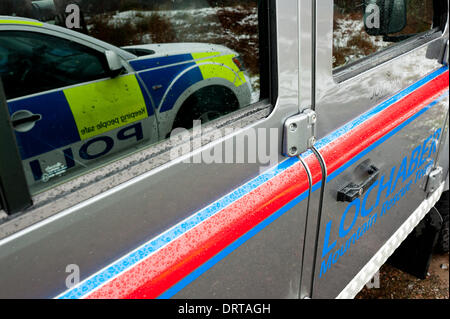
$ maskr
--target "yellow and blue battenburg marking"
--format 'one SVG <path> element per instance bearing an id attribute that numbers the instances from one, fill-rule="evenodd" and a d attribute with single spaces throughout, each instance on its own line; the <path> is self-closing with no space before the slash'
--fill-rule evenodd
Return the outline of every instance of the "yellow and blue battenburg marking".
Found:
<path id="1" fill-rule="evenodd" d="M 131 123 L 147 118 L 148 114 L 143 94 L 135 75 L 129 75 L 119 78 L 102 81 L 87 85 L 66 89 L 63 91 L 67 100 L 73 115 L 81 140 L 85 140 Z"/>
<path id="2" fill-rule="evenodd" d="M 131 66 L 138 72 L 140 77 L 151 93 L 154 104 L 153 105 L 142 84 L 134 74 L 126 75 L 113 79 L 109 79 L 15 100 L 7 103 L 11 114 L 21 110 L 27 110 L 35 114 L 39 114 L 43 117 L 30 132 L 16 134 L 20 152 L 23 160 L 28 159 L 77 142 L 90 139 L 115 129 L 143 120 L 148 117 L 154 115 L 154 109 L 163 112 L 172 110 L 179 97 L 191 86 L 201 81 L 214 78 L 222 78 L 238 87 L 246 83 L 244 74 L 233 62 L 234 54 L 222 55 L 218 52 L 187 54 L 135 60 L 130 62 Z"/>
<path id="3" fill-rule="evenodd" d="M 233 62 L 234 54 L 222 55 L 218 52 L 205 52 L 201 53 L 184 54 L 147 59 L 141 59 L 129 62 L 137 72 L 149 89 L 156 87 L 161 88 L 151 92 L 154 103 L 159 112 L 166 112 L 171 110 L 182 93 L 194 84 L 204 80 L 215 78 L 221 78 L 233 83 L 237 88 L 246 82 L 244 74 Z M 173 83 L 172 87 L 169 86 Z M 166 91 L 170 88 L 170 91 Z"/>
<path id="4" fill-rule="evenodd" d="M 22 133 L 15 133 L 22 159 L 25 160 L 80 141 L 88 139 L 144 119 L 154 114 L 153 108 L 148 97 L 134 74 L 121 77 L 42 94 L 8 102 L 9 112 L 13 114 L 20 110 L 27 110 L 35 114 L 40 114 L 42 118 L 31 131 Z"/>
<path id="5" fill-rule="evenodd" d="M 36 21 L 17 20 L 7 19 L 0 19 L 0 24 L 18 24 L 22 25 L 39 26 L 43 26 L 43 23 Z"/>

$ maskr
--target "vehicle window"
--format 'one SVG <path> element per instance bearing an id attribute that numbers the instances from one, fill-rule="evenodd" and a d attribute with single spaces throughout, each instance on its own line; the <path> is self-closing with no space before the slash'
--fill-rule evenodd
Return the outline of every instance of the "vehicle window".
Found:
<path id="1" fill-rule="evenodd" d="M 39 33 L 39 27 L 32 33 L 3 29 L 0 21 L 0 75 L 5 85 L 7 100 L 26 174 L 32 193 L 39 192 L 154 144 L 170 138 L 173 131 L 178 128 L 189 130 L 197 123 L 205 124 L 246 108 L 269 97 L 269 82 L 268 62 L 260 61 L 260 19 L 266 18 L 257 11 L 261 4 L 255 0 L 77 0 L 0 0 L 0 15 L 12 19 L 31 18 L 45 23 L 43 29 L 54 29 L 55 37 Z M 111 76 L 111 62 L 104 52 L 90 49 L 91 45 L 114 52 L 127 70 L 126 74 Z M 65 31 L 73 39 L 74 31 L 82 33 L 76 43 L 65 39 Z M 264 58 L 270 58 L 269 54 L 263 54 Z"/>
<path id="2" fill-rule="evenodd" d="M 234 62 L 229 64 L 232 68 L 245 73 L 245 81 L 251 85 L 251 96 L 247 104 L 255 103 L 260 100 L 260 72 L 259 49 L 258 0 L 252 0 L 140 0 L 0 0 L 0 15 L 26 17 L 78 31 L 126 50 L 138 56 L 161 55 L 170 55 L 176 53 L 192 53 L 204 51 L 235 55 Z M 69 8 L 74 4 L 80 9 L 72 15 Z M 197 43 L 220 45 L 219 46 L 201 47 Z M 157 46 L 161 44 L 180 44 L 176 46 Z"/>
<path id="3" fill-rule="evenodd" d="M 3 80 L 6 98 L 10 99 L 50 90 L 107 77 L 106 67 L 104 59 L 100 53 L 70 41 L 42 34 L 30 32 L 12 32 L 2 31 L 0 35 L 0 75 Z"/>
<path id="4" fill-rule="evenodd" d="M 334 0 L 334 22 L 333 45 L 333 68 L 342 67 L 374 54 L 382 50 L 402 42 L 417 35 L 431 30 L 433 26 L 433 2 L 439 0 L 361 0 L 357 1 L 351 0 Z"/>

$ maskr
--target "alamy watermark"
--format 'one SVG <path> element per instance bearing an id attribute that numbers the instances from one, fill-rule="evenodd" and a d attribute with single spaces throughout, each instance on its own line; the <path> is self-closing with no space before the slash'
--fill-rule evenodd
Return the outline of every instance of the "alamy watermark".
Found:
<path id="1" fill-rule="evenodd" d="M 380 272 L 378 271 L 370 281 L 366 284 L 366 288 L 371 289 L 379 289 L 381 288 L 380 283 Z"/>
<path id="2" fill-rule="evenodd" d="M 81 27 L 81 12 L 79 6 L 76 4 L 68 4 L 65 11 L 67 15 L 65 23 L 66 23 L 66 27 L 69 29 L 80 29 Z"/>
<path id="3" fill-rule="evenodd" d="M 374 4 L 368 4 L 365 10 L 365 24 L 367 28 L 372 29 L 379 29 L 381 25 L 380 22 L 380 8 L 378 5 Z"/>
<path id="4" fill-rule="evenodd" d="M 243 130 L 230 127 L 220 129 L 204 130 L 200 121 L 194 121 L 194 125 L 191 131 L 181 128 L 175 129 L 171 134 L 170 140 L 174 146 L 171 150 L 170 155 L 171 160 L 175 160 L 196 150 L 202 149 L 200 148 L 209 142 L 213 141 L 215 145 L 192 156 L 187 156 L 183 161 L 184 163 L 199 164 L 258 164 L 262 168 L 275 166 L 279 162 L 280 146 L 281 140 L 278 128 L 251 128 Z M 228 139 L 222 139 L 227 135 Z"/>
<path id="5" fill-rule="evenodd" d="M 70 289 L 74 287 L 79 284 L 80 280 L 80 268 L 78 265 L 74 264 L 70 264 L 66 266 L 65 272 L 70 274 L 66 277 L 65 285 L 66 284 L 67 289 Z"/>

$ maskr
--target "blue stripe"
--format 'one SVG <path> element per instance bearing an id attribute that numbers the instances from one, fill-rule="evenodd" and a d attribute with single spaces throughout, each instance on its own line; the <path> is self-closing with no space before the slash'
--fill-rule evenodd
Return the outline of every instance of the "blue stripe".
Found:
<path id="1" fill-rule="evenodd" d="M 161 113 L 171 110 L 175 105 L 176 102 L 181 95 L 185 91 L 194 84 L 203 80 L 203 76 L 201 72 L 199 67 L 195 67 L 184 74 L 175 82 L 166 96 L 160 110 Z"/>
<path id="2" fill-rule="evenodd" d="M 144 99 L 146 106 L 148 117 L 150 117 L 154 115 L 155 111 L 154 112 L 155 107 L 152 102 L 144 86 L 144 85 L 139 78 L 139 77 L 136 76 L 140 89 L 144 98 Z"/>
<path id="3" fill-rule="evenodd" d="M 168 299 L 172 297 L 211 268 L 216 264 L 225 258 L 231 253 L 260 232 L 280 217 L 300 203 L 309 196 L 309 191 L 306 191 L 299 196 L 263 221 L 227 247 L 193 272 L 171 288 L 159 297 L 156 299 Z"/>
<path id="4" fill-rule="evenodd" d="M 170 242 L 174 240 L 193 228 L 205 220 L 260 186 L 270 180 L 298 162 L 298 158 L 290 158 L 267 172 L 257 177 L 252 181 L 237 189 L 233 192 L 189 218 L 186 221 L 165 233 L 159 236 L 138 250 L 124 257 L 100 273 L 85 281 L 80 286 L 76 287 L 60 296 L 61 299 L 72 299 L 81 298 L 101 285 L 110 279 L 118 275 L 144 259 L 157 250 L 165 246 Z"/>
<path id="5" fill-rule="evenodd" d="M 155 109 L 159 109 L 158 108 L 168 88 L 178 75 L 191 66 L 195 65 L 195 63 L 188 63 L 184 64 L 171 66 L 165 68 L 145 71 L 139 73 L 139 75 L 148 89 L 151 93 L 153 100 L 155 104 Z M 204 79 L 198 69 L 199 76 L 198 73 L 194 80 L 194 84 Z M 189 86 L 184 86 L 182 91 L 177 94 L 177 99 L 185 89 L 186 90 Z M 170 110 L 174 105 L 174 101 L 169 108 Z"/>
<path id="6" fill-rule="evenodd" d="M 167 66 L 173 64 L 181 63 L 194 60 L 191 54 L 182 54 L 178 55 L 160 57 L 157 57 L 145 59 L 141 59 L 130 61 L 130 65 L 137 71 L 140 71 L 160 67 Z"/>
<path id="7" fill-rule="evenodd" d="M 448 90 L 447 92 L 415 114 L 410 118 L 398 126 L 390 132 L 360 153 L 338 169 L 328 176 L 327 182 L 330 182 L 344 171 L 370 152 L 382 144 L 387 140 L 400 131 L 406 126 L 415 120 L 427 111 L 438 103 L 445 98 L 449 96 Z"/>
<path id="8" fill-rule="evenodd" d="M 7 103 L 11 114 L 20 110 L 27 110 L 33 113 L 42 115 L 42 119 L 36 122 L 35 126 L 32 130 L 22 133 L 16 132 L 17 142 L 22 160 L 25 160 L 77 142 L 81 140 L 75 122 L 72 112 L 62 90 L 37 96 L 27 98 Z"/>

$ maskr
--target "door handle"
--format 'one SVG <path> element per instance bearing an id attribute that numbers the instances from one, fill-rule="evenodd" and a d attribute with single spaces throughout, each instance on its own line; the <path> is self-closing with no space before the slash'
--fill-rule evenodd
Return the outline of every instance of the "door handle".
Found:
<path id="1" fill-rule="evenodd" d="M 11 122 L 13 127 L 17 132 L 21 132 L 21 133 L 30 131 L 35 126 L 36 122 L 42 119 L 42 115 L 38 114 L 34 114 L 29 111 L 25 110 L 21 110 L 14 113 L 11 117 Z"/>
<path id="2" fill-rule="evenodd" d="M 376 181 L 379 177 L 380 171 L 376 166 L 372 165 L 364 165 L 364 167 L 368 176 L 361 184 L 356 184 L 352 182 L 345 186 L 345 187 L 338 191 L 337 201 L 344 202 L 352 202 L 356 199 L 361 197 Z"/>

